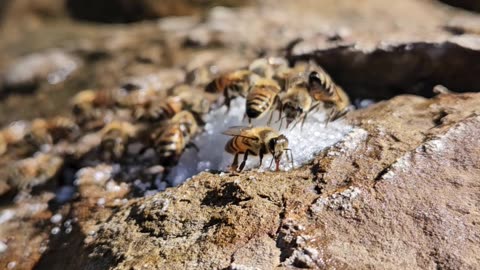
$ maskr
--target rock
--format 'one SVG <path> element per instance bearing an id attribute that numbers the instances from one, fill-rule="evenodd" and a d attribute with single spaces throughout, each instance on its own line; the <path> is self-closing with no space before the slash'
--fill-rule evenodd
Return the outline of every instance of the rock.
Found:
<path id="1" fill-rule="evenodd" d="M 474 0 L 440 0 L 440 1 L 450 5 L 453 6 L 466 9 L 469 10 L 479 12 L 480 10 L 480 4 L 478 1 Z"/>
<path id="2" fill-rule="evenodd" d="M 443 267 L 448 268 L 475 268 L 480 266 L 479 249 L 480 240 L 477 236 L 479 214 L 471 204 L 478 190 L 474 184 L 479 171 L 478 135 L 476 131 L 480 126 L 480 94 L 453 95 L 447 94 L 428 99 L 411 96 L 400 96 L 349 115 L 349 120 L 368 131 L 368 135 L 359 137 L 362 142 L 353 144 L 347 140 L 327 150 L 311 165 L 296 171 L 281 173 L 266 173 L 246 172 L 238 176 L 220 177 L 214 174 L 202 173 L 176 189 L 131 202 L 98 228 L 97 234 L 89 239 L 90 261 L 84 262 L 90 267 L 109 265 L 117 269 L 127 269 L 136 265 L 151 267 L 210 269 L 269 269 L 273 267 L 342 268 L 392 267 L 421 268 Z M 143 246 L 138 249 L 131 246 Z"/>
<path id="3" fill-rule="evenodd" d="M 33 198 L 26 198 L 19 201 L 16 204 L 3 208 L 0 214 L 0 240 L 3 244 L 4 249 L 0 254 L 0 265 L 5 269 L 9 266 L 16 266 L 10 269 L 33 269 L 36 264 L 48 247 L 50 231 L 52 227 L 49 221 L 52 215 L 48 208 L 48 202 L 54 195 L 50 193 L 45 193 L 41 196 L 37 196 Z"/>

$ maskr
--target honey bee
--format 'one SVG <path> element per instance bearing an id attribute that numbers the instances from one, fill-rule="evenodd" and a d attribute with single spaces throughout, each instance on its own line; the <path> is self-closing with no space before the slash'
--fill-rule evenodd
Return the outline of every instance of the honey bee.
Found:
<path id="1" fill-rule="evenodd" d="M 283 69 L 288 67 L 288 63 L 287 62 L 284 58 L 276 57 L 268 57 L 266 58 L 260 58 L 253 61 L 252 62 L 249 66 L 249 70 L 254 74 L 256 74 L 263 78 L 269 78 L 269 79 L 273 78 L 276 73 Z"/>
<path id="2" fill-rule="evenodd" d="M 291 78 L 297 77 L 300 75 L 305 74 L 309 66 L 308 63 L 304 62 L 299 62 L 301 63 L 297 63 L 294 67 L 283 66 L 279 66 L 281 67 L 277 68 L 273 76 L 273 79 L 276 80 L 281 87 L 283 89 L 287 89 L 289 84 L 290 84 Z"/>
<path id="3" fill-rule="evenodd" d="M 232 72 L 221 75 L 209 83 L 205 88 L 206 92 L 213 93 L 223 93 L 224 98 L 224 102 L 228 110 L 230 107 L 230 101 L 234 98 L 239 96 L 244 97 L 247 95 L 250 82 L 250 78 L 251 72 L 248 70 L 240 70 Z"/>
<path id="4" fill-rule="evenodd" d="M 137 129 L 135 126 L 128 122 L 124 121 L 115 121 L 105 126 L 100 132 L 101 136 L 100 150 L 105 160 L 119 160 L 124 155 L 129 142 L 131 138 L 135 136 Z"/>
<path id="5" fill-rule="evenodd" d="M 340 86 L 336 85 L 330 76 L 324 71 L 320 67 L 315 70 L 311 71 L 308 75 L 308 80 L 309 90 L 310 94 L 315 101 L 322 102 L 326 108 L 331 108 L 331 111 L 326 121 L 326 123 L 330 122 L 342 117 L 351 109 L 350 105 L 350 101 L 348 96 Z"/>
<path id="6" fill-rule="evenodd" d="M 90 121 L 95 120 L 102 118 L 107 110 L 112 108 L 123 99 L 126 94 L 124 90 L 120 89 L 110 89 L 97 91 L 88 89 L 80 92 L 73 97 L 71 101 L 73 114 L 80 125 L 82 125 Z"/>
<path id="7" fill-rule="evenodd" d="M 133 109 L 133 116 L 138 120 L 155 121 L 169 119 L 182 110 L 183 106 L 183 102 L 181 98 L 177 97 L 169 97 L 165 100 L 161 100 L 158 98 L 153 98 L 144 102 L 143 104 L 137 104 Z"/>
<path id="8" fill-rule="evenodd" d="M 312 106 L 313 101 L 308 90 L 308 83 L 304 76 L 299 76 L 289 79 L 289 86 L 287 92 L 281 98 L 282 102 L 282 106 L 281 113 L 285 114 L 287 125 L 287 129 L 291 122 L 298 119 L 302 121 L 302 127 L 303 125 L 308 113 L 318 105 L 318 103 Z M 292 128 L 296 126 L 294 125 Z"/>
<path id="9" fill-rule="evenodd" d="M 47 144 L 52 145 L 63 139 L 68 139 L 72 137 L 77 135 L 79 128 L 75 122 L 71 119 L 67 117 L 59 116 L 49 119 L 36 119 L 31 122 L 30 132 L 26 136 L 27 141 L 36 146 Z"/>
<path id="10" fill-rule="evenodd" d="M 200 86 L 204 86 L 211 82 L 218 72 L 217 68 L 213 65 L 207 64 L 208 65 L 201 66 L 187 72 L 185 81 L 191 85 Z"/>
<path id="11" fill-rule="evenodd" d="M 179 98 L 183 101 L 183 109 L 189 111 L 198 115 L 202 115 L 208 113 L 210 110 L 211 105 L 211 101 L 217 97 L 208 97 L 207 93 L 203 92 L 199 89 L 186 84 L 182 84 L 173 88 L 170 94 Z"/>
<path id="12" fill-rule="evenodd" d="M 271 154 L 273 157 L 272 162 L 275 161 L 277 172 L 279 169 L 279 163 L 284 152 L 290 151 L 290 157 L 287 153 L 287 161 L 291 162 L 293 168 L 293 156 L 291 151 L 288 147 L 288 139 L 277 131 L 269 127 L 256 127 L 252 128 L 248 127 L 233 127 L 223 132 L 224 135 L 233 136 L 227 143 L 225 146 L 225 151 L 231 154 L 234 154 L 234 158 L 230 169 L 236 172 L 238 165 L 238 158 L 239 154 L 243 154 L 243 160 L 238 170 L 242 171 L 245 166 L 248 156 L 248 155 L 259 156 L 260 162 L 259 166 L 261 166 L 265 154 Z"/>
<path id="13" fill-rule="evenodd" d="M 268 120 L 268 124 L 270 123 L 273 116 L 274 109 L 281 109 L 281 103 L 279 95 L 278 95 L 281 90 L 277 82 L 271 79 L 258 79 L 255 83 L 251 88 L 246 98 L 246 114 L 251 124 L 251 119 L 262 118 L 266 114 L 271 111 L 270 119 Z"/>
<path id="14" fill-rule="evenodd" d="M 162 164 L 168 165 L 176 163 L 187 146 L 194 146 L 191 142 L 194 136 L 199 130 L 198 124 L 193 114 L 188 111 L 182 111 L 173 117 L 168 123 L 163 126 L 161 126 L 154 131 L 151 137 L 155 150 Z"/>
<path id="15" fill-rule="evenodd" d="M 21 189 L 30 188 L 37 185 L 43 184 L 57 175 L 62 167 L 64 162 L 62 158 L 55 155 L 42 153 L 38 153 L 31 157 L 17 161 L 9 168 L 8 181 L 11 185 Z"/>

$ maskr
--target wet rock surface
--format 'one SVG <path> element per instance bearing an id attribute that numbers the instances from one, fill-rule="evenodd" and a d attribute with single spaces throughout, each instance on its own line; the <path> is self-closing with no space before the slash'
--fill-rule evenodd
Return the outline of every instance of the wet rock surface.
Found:
<path id="1" fill-rule="evenodd" d="M 66 9 L 60 1 L 44 0 L 32 11 L 26 1 L 4 3 L 0 47 L 0 144 L 0 268 L 17 269 L 334 269 L 475 269 L 480 267 L 480 214 L 478 210 L 480 163 L 480 95 L 473 93 L 479 90 L 480 22 L 476 15 L 431 0 L 387 2 L 381 0 L 355 1 L 266 1 L 261 4 L 234 9 L 221 7 L 205 10 L 195 1 L 166 2 L 136 1 L 134 10 L 127 1 L 111 1 L 110 12 L 95 13 L 74 8 L 82 1 L 69 1 Z M 118 89 L 153 88 L 162 98 L 177 93 L 170 87 L 183 82 L 201 85 L 208 82 L 197 67 L 207 67 L 207 76 L 244 67 L 258 56 L 284 55 L 292 64 L 304 60 L 319 63 L 346 90 L 357 107 L 366 107 L 347 114 L 346 119 L 354 128 L 343 140 L 319 153 L 311 163 L 289 172 L 259 172 L 254 170 L 241 173 L 203 172 L 178 187 L 170 188 L 158 179 L 166 169 L 153 163 L 144 173 L 138 165 L 148 158 L 137 141 L 126 150 L 127 156 L 122 162 L 97 161 L 103 123 L 48 148 L 18 143 L 29 138 L 24 122 L 9 123 L 16 121 L 70 114 L 72 96 L 84 89 L 98 89 L 102 102 Z M 173 15 L 198 14 L 194 16 L 166 17 L 158 20 L 126 25 L 94 25 L 80 23 L 69 17 L 67 9 L 77 18 L 114 22 L 127 22 Z M 109 111 L 108 102 L 97 109 L 112 119 L 123 113 Z M 25 24 L 18 24 L 18 14 L 29 14 Z M 440 95 L 432 89 L 439 84 L 446 87 Z M 47 21 L 43 14 L 50 14 L 61 21 Z M 212 93 L 207 100 L 216 101 Z"/>

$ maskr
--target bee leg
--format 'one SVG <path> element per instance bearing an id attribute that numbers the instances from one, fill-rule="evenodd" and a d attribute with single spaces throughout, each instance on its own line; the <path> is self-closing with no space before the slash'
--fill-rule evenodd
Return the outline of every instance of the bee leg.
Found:
<path id="1" fill-rule="evenodd" d="M 279 96 L 277 95 L 275 99 L 276 101 L 277 106 L 276 110 L 280 111 L 279 112 L 278 120 L 276 121 L 280 121 L 281 119 L 281 118 L 283 111 L 283 105 Z"/>
<path id="2" fill-rule="evenodd" d="M 237 152 L 234 156 L 234 158 L 232 164 L 229 169 L 234 172 L 237 170 L 238 166 L 238 158 L 239 154 Z"/>
<path id="3" fill-rule="evenodd" d="M 333 108 L 330 113 L 326 120 L 325 125 L 326 128 L 328 124 L 328 123 L 334 120 L 335 119 L 336 119 L 335 117 L 338 113 L 336 109 L 334 108 Z"/>
<path id="4" fill-rule="evenodd" d="M 269 121 L 268 119 L 267 125 L 270 126 L 273 116 L 274 111 L 272 110 L 270 114 Z"/>
<path id="5" fill-rule="evenodd" d="M 302 118 L 301 125 L 301 130 L 303 130 L 303 127 L 305 122 L 308 115 L 308 112 L 304 113 L 304 114 Z"/>
<path id="6" fill-rule="evenodd" d="M 274 158 L 274 157 L 272 157 L 269 167 L 270 170 L 273 164 Z"/>
<path id="7" fill-rule="evenodd" d="M 227 90 L 225 90 L 224 93 L 224 101 L 225 99 L 224 104 L 226 105 L 227 109 L 227 114 L 230 110 L 230 102 L 231 100 Z"/>
<path id="8" fill-rule="evenodd" d="M 309 112 L 310 112 L 316 109 L 316 111 L 318 111 L 320 103 L 321 102 L 317 102 L 316 104 L 311 107 L 308 111 Z"/>
<path id="9" fill-rule="evenodd" d="M 196 152 L 199 152 L 200 151 L 198 147 L 195 143 L 191 142 L 190 142 L 186 144 L 186 148 L 190 148 L 190 147 L 196 150 Z"/>
<path id="10" fill-rule="evenodd" d="M 248 158 L 248 153 L 251 151 L 247 150 L 244 154 L 244 157 L 242 163 L 240 164 L 239 171 L 242 171 L 244 168 L 246 164 L 246 162 Z"/>
<path id="11" fill-rule="evenodd" d="M 298 124 L 300 120 L 296 120 L 291 129 L 292 131 L 294 129 L 297 124 Z M 287 126 L 287 128 L 288 128 L 288 127 Z"/>
<path id="12" fill-rule="evenodd" d="M 339 112 L 337 110 L 337 112 L 334 116 L 331 121 L 334 121 L 345 116 L 350 110 L 351 112 L 351 107 L 348 107 L 343 110 Z"/>

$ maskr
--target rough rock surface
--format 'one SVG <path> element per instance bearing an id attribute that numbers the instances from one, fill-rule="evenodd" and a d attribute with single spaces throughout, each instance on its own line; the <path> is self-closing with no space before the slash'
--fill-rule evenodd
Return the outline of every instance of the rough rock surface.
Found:
<path id="1" fill-rule="evenodd" d="M 411 96 L 400 96 L 352 114 L 349 119 L 365 130 L 356 131 L 344 141 L 321 154 L 313 163 L 305 168 L 286 173 L 266 173 L 248 172 L 237 175 L 219 175 L 202 173 L 180 187 L 148 198 L 132 201 L 123 207 L 104 224 L 97 226 L 97 232 L 87 238 L 92 252 L 85 263 L 91 269 L 110 267 L 117 269 L 149 269 L 154 268 L 177 269 L 265 269 L 299 267 L 332 269 L 387 268 L 429 269 L 433 268 L 474 269 L 480 266 L 479 210 L 475 207 L 479 192 L 478 177 L 480 171 L 479 162 L 480 94 L 464 94 L 460 95 L 443 95 L 430 99 Z"/>
<path id="2" fill-rule="evenodd" d="M 343 141 L 319 154 L 312 163 L 294 171 L 275 173 L 250 171 L 237 175 L 202 173 L 183 185 L 152 196 L 131 199 L 132 183 L 118 182 L 113 176 L 114 167 L 104 163 L 75 172 L 75 164 L 66 164 L 56 182 L 14 195 L 0 170 L 0 268 L 25 269 L 276 269 L 308 268 L 331 269 L 480 269 L 480 214 L 478 209 L 480 164 L 480 95 L 472 93 L 436 95 L 431 88 L 439 83 L 457 92 L 479 91 L 480 19 L 476 15 L 429 0 L 386 1 L 382 0 L 264 1 L 259 5 L 237 9 L 215 8 L 200 17 L 174 17 L 128 25 L 88 25 L 66 19 L 58 0 L 41 0 L 33 11 L 26 0 L 0 7 L 3 17 L 0 45 L 0 124 L 67 113 L 69 98 L 78 91 L 91 87 L 101 89 L 158 75 L 163 79 L 155 86 L 164 91 L 194 67 L 214 63 L 220 72 L 241 67 L 259 55 L 287 55 L 291 61 L 312 60 L 321 64 L 354 100 L 386 100 L 346 116 L 356 128 Z M 82 64 L 61 82 L 52 85 L 48 80 L 49 74 L 63 68 L 69 58 Z M 14 68 L 33 54 L 51 65 L 46 69 Z M 67 56 L 66 61 L 51 62 L 51 48 Z M 25 12 L 33 14 L 24 25 L 14 19 Z M 49 22 L 42 14 L 63 17 L 61 22 Z M 2 168 L 10 166 L 6 156 L 0 156 Z M 32 92 L 20 92 L 25 84 Z"/>

